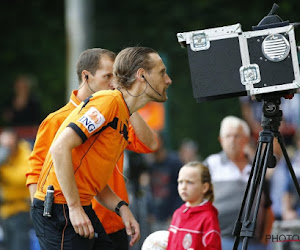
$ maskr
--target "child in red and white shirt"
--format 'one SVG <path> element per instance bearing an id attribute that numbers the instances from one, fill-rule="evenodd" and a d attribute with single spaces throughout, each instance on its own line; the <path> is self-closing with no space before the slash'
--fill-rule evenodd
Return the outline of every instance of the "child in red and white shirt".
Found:
<path id="1" fill-rule="evenodd" d="M 189 162 L 180 169 L 178 179 L 178 192 L 181 198 L 185 203 L 174 212 L 169 230 L 169 234 L 167 250 L 184 250 L 221 249 L 221 241 L 219 224 L 218 219 L 218 213 L 216 209 L 212 204 L 214 197 L 213 188 L 209 171 L 201 162 Z"/>

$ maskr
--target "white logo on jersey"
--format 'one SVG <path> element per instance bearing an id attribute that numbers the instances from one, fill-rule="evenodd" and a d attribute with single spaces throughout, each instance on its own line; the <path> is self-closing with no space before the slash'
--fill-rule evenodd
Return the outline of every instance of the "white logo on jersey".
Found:
<path id="1" fill-rule="evenodd" d="M 184 249 L 189 249 L 192 244 L 192 235 L 189 233 L 187 233 L 184 237 L 183 242 L 182 240 L 182 245 Z"/>
<path id="2" fill-rule="evenodd" d="M 91 133 L 101 126 L 105 121 L 105 117 L 94 107 L 91 107 L 79 120 L 79 122 L 83 124 L 86 129 L 87 129 L 89 133 Z"/>

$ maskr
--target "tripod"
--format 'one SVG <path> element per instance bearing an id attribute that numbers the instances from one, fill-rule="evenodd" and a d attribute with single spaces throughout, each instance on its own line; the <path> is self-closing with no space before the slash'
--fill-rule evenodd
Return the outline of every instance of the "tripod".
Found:
<path id="1" fill-rule="evenodd" d="M 298 194 L 300 198 L 300 188 L 294 171 L 291 164 L 289 157 L 285 148 L 282 136 L 278 130 L 282 119 L 282 112 L 279 108 L 280 103 L 281 103 L 279 95 L 262 96 L 263 102 L 262 112 L 263 111 L 261 124 L 263 129 L 259 135 L 258 144 L 249 178 L 239 213 L 233 232 L 233 236 L 235 236 L 235 240 L 233 248 L 235 250 L 238 248 L 240 237 L 243 237 L 243 242 L 242 249 L 247 249 L 249 237 L 253 237 L 255 229 L 257 215 L 258 213 L 260 201 L 262 193 L 264 179 L 266 174 L 267 167 L 274 168 L 276 164 L 276 159 L 273 153 L 273 141 L 276 136 L 287 164 L 290 173 Z"/>

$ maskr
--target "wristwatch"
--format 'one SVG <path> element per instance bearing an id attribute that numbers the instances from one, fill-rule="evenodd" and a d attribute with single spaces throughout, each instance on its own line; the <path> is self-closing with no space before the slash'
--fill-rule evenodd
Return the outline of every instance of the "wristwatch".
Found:
<path id="1" fill-rule="evenodd" d="M 122 200 L 122 201 L 119 202 L 115 208 L 115 210 L 116 214 L 120 216 L 120 212 L 119 214 L 120 211 L 120 208 L 124 205 L 128 206 L 130 205 L 126 202 Z"/>

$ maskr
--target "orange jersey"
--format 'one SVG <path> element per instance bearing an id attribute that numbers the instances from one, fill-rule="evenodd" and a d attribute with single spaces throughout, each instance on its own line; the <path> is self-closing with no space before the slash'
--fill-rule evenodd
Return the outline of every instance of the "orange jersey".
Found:
<path id="1" fill-rule="evenodd" d="M 103 225 L 105 230 L 108 234 L 116 232 L 124 228 L 125 227 L 121 217 L 114 212 L 105 208 L 94 199 L 92 203 L 93 208 Z M 126 185 L 123 174 L 123 170 L 124 154 L 122 154 L 118 161 L 114 171 L 113 176 L 109 180 L 108 184 L 113 191 L 123 200 L 129 203 Z M 133 142 L 128 145 L 127 149 L 140 153 L 148 153 L 153 152 L 148 148 L 138 139 L 133 130 L 130 130 L 129 134 L 129 138 L 131 138 Z"/>
<path id="2" fill-rule="evenodd" d="M 27 185 L 33 184 L 37 183 L 48 151 L 57 131 L 62 123 L 71 112 L 76 107 L 81 103 L 76 97 L 77 91 L 76 89 L 71 95 L 69 103 L 62 108 L 55 112 L 50 114 L 42 123 L 39 128 L 36 139 L 33 151 L 30 156 L 29 161 L 29 168 L 26 174 L 27 178 Z M 120 216 L 102 206 L 93 198 L 92 205 L 98 217 L 102 223 L 107 233 L 113 233 L 119 231 L 125 227 Z M 125 181 L 123 175 L 123 163 L 124 155 L 122 154 L 115 167 L 111 178 L 109 179 L 108 183 L 112 190 L 123 200 L 129 203 Z M 136 135 L 131 125 L 129 123 L 129 144 L 127 149 L 140 153 L 148 153 L 153 152 L 147 146 L 142 143 Z"/>
<path id="3" fill-rule="evenodd" d="M 75 180 L 77 185 L 81 203 L 83 206 L 91 204 L 93 197 L 105 187 L 119 158 L 128 144 L 128 121 L 130 114 L 121 92 L 117 90 L 109 91 L 99 91 L 75 108 L 62 124 L 55 137 L 54 140 L 58 137 L 67 126 L 72 128 L 81 138 L 83 143 L 72 150 L 72 160 Z M 41 172 L 35 197 L 36 199 L 44 200 L 45 195 L 48 185 L 53 185 L 55 190 L 54 197 L 54 203 L 65 204 L 66 201 L 59 184 L 56 175 L 51 154 L 48 152 L 44 165 Z"/>
<path id="4" fill-rule="evenodd" d="M 26 173 L 26 185 L 35 184 L 38 182 L 40 174 L 42 168 L 48 151 L 54 138 L 57 131 L 63 122 L 71 112 L 73 110 L 80 104 L 80 101 L 76 98 L 77 90 L 74 90 L 71 95 L 70 100 L 65 106 L 58 110 L 48 115 L 43 121 L 39 127 L 36 138 L 33 150 L 29 158 L 29 167 Z"/>

